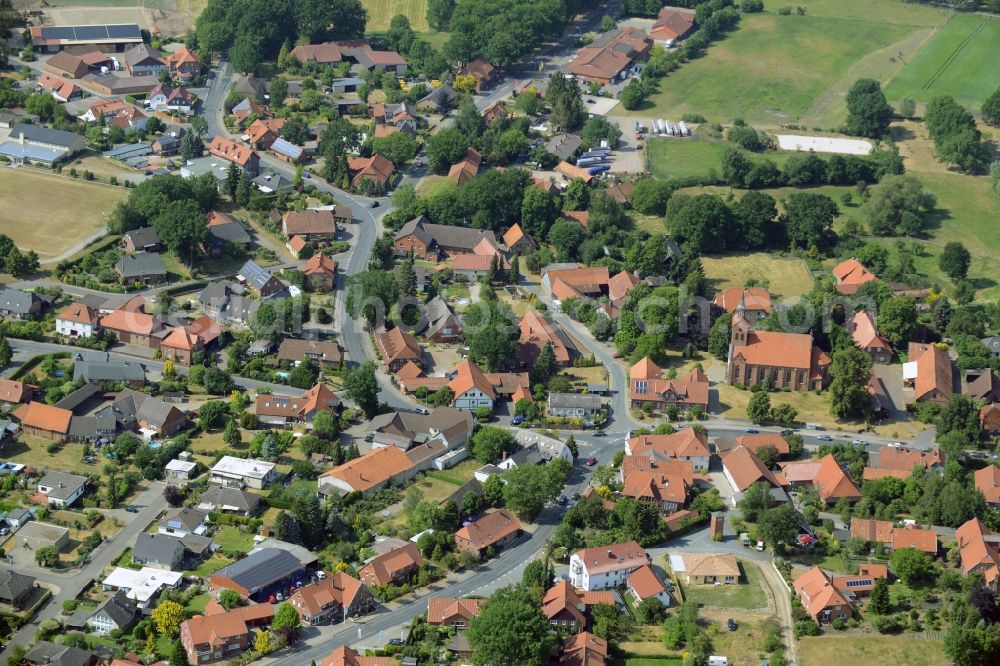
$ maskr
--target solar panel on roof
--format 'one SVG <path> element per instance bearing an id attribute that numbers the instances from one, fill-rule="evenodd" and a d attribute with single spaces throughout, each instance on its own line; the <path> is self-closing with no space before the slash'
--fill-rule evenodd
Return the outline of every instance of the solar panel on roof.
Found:
<path id="1" fill-rule="evenodd" d="M 73 27 L 42 27 L 42 37 L 45 39 L 59 39 L 61 40 L 74 39 L 75 35 Z"/>
<path id="2" fill-rule="evenodd" d="M 871 586 L 873 583 L 871 579 L 861 579 L 859 580 L 850 580 L 846 582 L 846 587 L 851 588 L 864 587 Z"/>
<path id="3" fill-rule="evenodd" d="M 85 40 L 104 39 L 108 39 L 108 32 L 106 27 L 102 25 L 97 26 L 78 26 L 74 27 L 75 39 L 81 41 Z"/>
<path id="4" fill-rule="evenodd" d="M 138 25 L 132 24 L 123 24 L 119 25 L 111 25 L 107 26 L 109 36 L 113 38 L 124 39 L 141 39 L 141 32 Z"/>

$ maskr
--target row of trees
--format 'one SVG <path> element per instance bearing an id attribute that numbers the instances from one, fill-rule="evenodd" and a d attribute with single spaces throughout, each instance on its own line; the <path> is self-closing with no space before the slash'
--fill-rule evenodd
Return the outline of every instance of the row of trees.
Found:
<path id="1" fill-rule="evenodd" d="M 814 153 L 797 154 L 790 156 L 781 168 L 770 158 L 752 157 L 742 150 L 730 148 L 721 157 L 721 181 L 727 184 L 746 189 L 757 189 L 784 186 L 799 187 L 813 185 L 852 185 L 877 182 L 887 175 L 903 173 L 903 162 L 896 151 L 876 150 L 867 156 L 833 155 L 825 159 Z M 741 140 L 760 141 L 744 131 Z M 752 128 L 744 126 L 744 130 L 748 129 L 756 135 Z"/>
<path id="2" fill-rule="evenodd" d="M 975 173 L 984 171 L 990 162 L 989 152 L 976 125 L 975 120 L 971 113 L 948 95 L 932 99 L 928 104 L 925 113 L 925 121 L 937 155 L 940 160 L 958 167 L 963 171 Z"/>

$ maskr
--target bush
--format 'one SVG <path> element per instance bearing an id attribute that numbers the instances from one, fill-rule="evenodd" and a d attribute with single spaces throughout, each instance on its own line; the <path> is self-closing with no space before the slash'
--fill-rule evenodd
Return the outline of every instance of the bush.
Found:
<path id="1" fill-rule="evenodd" d="M 794 634 L 796 639 L 807 636 L 819 636 L 822 632 L 818 624 L 811 620 L 802 620 L 796 622 L 794 625 Z"/>

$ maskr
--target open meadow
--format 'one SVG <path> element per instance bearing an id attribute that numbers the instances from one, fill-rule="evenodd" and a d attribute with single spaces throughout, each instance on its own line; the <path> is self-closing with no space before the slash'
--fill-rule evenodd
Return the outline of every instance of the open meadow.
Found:
<path id="1" fill-rule="evenodd" d="M 747 254 L 701 257 L 706 277 L 712 290 L 719 290 L 732 287 L 743 287 L 749 278 L 755 278 L 759 284 L 766 284 L 775 301 L 797 297 L 812 291 L 813 281 L 804 260 L 793 257 L 783 257 L 761 252 Z"/>
<path id="2" fill-rule="evenodd" d="M 840 666 L 844 664 L 905 664 L 909 666 L 942 666 L 951 662 L 943 654 L 943 640 L 914 640 L 906 636 L 852 636 L 828 636 L 804 638 L 798 641 L 798 653 L 801 663 L 810 666 Z"/>
<path id="3" fill-rule="evenodd" d="M 977 112 L 982 103 L 1000 84 L 1000 67 L 998 63 L 1000 44 L 1000 20 L 978 15 L 955 15 L 907 62 L 901 72 L 891 80 L 885 91 L 887 98 L 893 102 L 907 96 L 925 104 L 937 96 L 948 95 Z"/>
<path id="4" fill-rule="evenodd" d="M 713 169 L 720 173 L 722 156 L 728 149 L 739 147 L 735 144 L 725 140 L 676 138 L 651 138 L 647 143 L 651 173 L 659 179 L 682 178 L 688 176 L 703 175 Z M 780 168 L 793 153 L 782 151 L 771 151 L 759 153 L 746 153 L 751 161 L 759 161 L 765 159 L 773 160 Z"/>
<path id="5" fill-rule="evenodd" d="M 388 29 L 393 16 L 402 14 L 409 18 L 411 27 L 416 32 L 425 31 L 429 29 L 426 18 L 428 0 L 362 0 L 362 4 L 368 12 L 368 19 L 366 29 L 370 31 L 383 31 Z"/>
<path id="6" fill-rule="evenodd" d="M 42 261 L 58 256 L 81 242 L 102 233 L 106 226 L 106 217 L 118 202 L 124 200 L 129 192 L 125 189 L 22 168 L 5 168 L 2 177 L 3 185 L 0 189 L 0 210 L 4 211 L 0 224 L 0 232 L 11 237 L 20 249 L 36 251 Z"/>
<path id="7" fill-rule="evenodd" d="M 714 122 L 730 122 L 737 116 L 756 123 L 772 125 L 795 122 L 808 113 L 815 113 L 814 103 L 833 89 L 849 86 L 840 83 L 856 64 L 870 54 L 886 49 L 883 59 L 887 64 L 902 46 L 889 53 L 889 47 L 905 41 L 915 32 L 931 28 L 944 22 L 945 13 L 934 9 L 887 0 L 818 0 L 799 3 L 806 9 L 806 15 L 778 16 L 775 11 L 788 3 L 769 1 L 763 14 L 742 14 L 740 27 L 709 47 L 704 56 L 684 65 L 660 83 L 660 89 L 636 115 L 675 118 L 686 112 L 699 113 Z M 842 104 L 840 96 L 828 95 L 828 104 Z"/>

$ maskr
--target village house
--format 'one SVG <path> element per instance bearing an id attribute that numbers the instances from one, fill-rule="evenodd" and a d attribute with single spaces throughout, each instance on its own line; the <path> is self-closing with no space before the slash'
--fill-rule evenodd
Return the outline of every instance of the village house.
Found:
<path id="1" fill-rule="evenodd" d="M 88 338 L 100 333 L 100 317 L 97 310 L 81 303 L 72 303 L 56 315 L 56 332 L 60 335 L 64 335 L 69 337 Z"/>
<path id="2" fill-rule="evenodd" d="M 81 78 L 88 73 L 90 68 L 79 56 L 72 54 L 67 51 L 62 51 L 49 58 L 45 65 L 45 70 L 59 77 L 75 79 Z"/>
<path id="3" fill-rule="evenodd" d="M 411 252 L 415 258 L 435 262 L 439 261 L 446 256 L 453 256 L 461 254 L 471 254 L 484 238 L 495 248 L 496 240 L 492 231 L 449 225 L 432 224 L 424 215 L 408 221 L 394 236 L 393 247 L 395 256 L 405 256 Z"/>
<path id="4" fill-rule="evenodd" d="M 416 544 L 409 542 L 405 545 L 379 555 L 366 562 L 358 571 L 358 577 L 365 585 L 372 587 L 399 583 L 410 579 L 425 562 Z"/>
<path id="5" fill-rule="evenodd" d="M 23 382 L 8 379 L 0 378 L 0 406 L 8 410 L 17 405 L 31 401 L 33 395 L 33 391 L 31 387 Z"/>
<path id="6" fill-rule="evenodd" d="M 793 587 L 797 596 L 801 599 L 803 607 L 816 622 L 822 624 L 840 620 L 845 621 L 853 615 L 853 609 L 846 597 L 833 583 L 833 577 L 828 574 L 818 567 L 814 566 L 793 581 Z"/>
<path id="7" fill-rule="evenodd" d="M 163 360 L 171 360 L 179 366 L 189 366 L 193 364 L 197 356 L 215 344 L 221 334 L 221 328 L 211 317 L 203 316 L 185 325 L 174 328 L 164 337 L 160 344 L 160 348 Z"/>
<path id="8" fill-rule="evenodd" d="M 64 103 L 82 97 L 83 91 L 81 87 L 59 76 L 47 73 L 41 73 L 36 83 L 36 90 L 48 92 L 56 101 Z"/>
<path id="9" fill-rule="evenodd" d="M 502 238 L 504 244 L 512 254 L 526 254 L 535 250 L 538 246 L 533 239 L 522 228 L 519 224 L 515 223 L 504 234 Z"/>
<path id="10" fill-rule="evenodd" d="M 626 456 L 621 467 L 620 476 L 622 483 L 621 495 L 634 498 L 641 504 L 654 507 L 663 514 L 670 514 L 687 505 L 689 498 L 689 491 L 693 484 L 693 468 L 691 463 L 678 460 L 659 461 L 643 456 Z"/>
<path id="11" fill-rule="evenodd" d="M 708 470 L 710 455 L 707 436 L 691 427 L 689 427 L 675 433 L 662 435 L 642 435 L 626 440 L 626 456 L 645 456 L 659 460 L 676 459 L 690 462 L 696 472 L 704 472 Z"/>
<path id="12" fill-rule="evenodd" d="M 152 253 L 160 251 L 163 247 L 162 243 L 156 231 L 153 227 L 142 227 L 125 232 L 119 243 L 119 247 L 124 251 L 131 254 L 146 252 Z"/>
<path id="13" fill-rule="evenodd" d="M 167 68 L 167 63 L 160 53 L 147 44 L 139 44 L 124 53 L 125 66 L 131 76 L 160 76 Z"/>
<path id="14" fill-rule="evenodd" d="M 267 298 L 281 293 L 286 290 L 285 285 L 276 277 L 262 268 L 253 261 L 249 259 L 242 267 L 237 277 L 240 284 L 245 285 L 257 298 Z"/>
<path id="15" fill-rule="evenodd" d="M 558 311 L 564 301 L 574 298 L 587 297 L 597 299 L 608 295 L 608 285 L 611 278 L 607 266 L 591 267 L 577 267 L 573 265 L 558 265 L 542 268 L 542 285 L 545 295 L 552 300 L 554 306 Z"/>
<path id="16" fill-rule="evenodd" d="M 662 411 L 672 407 L 681 412 L 686 412 L 695 407 L 707 412 L 709 405 L 709 380 L 702 370 L 694 369 L 682 379 L 667 380 L 662 378 L 662 370 L 648 357 L 644 357 L 630 368 L 630 403 L 633 408 L 640 409 L 649 407 L 656 411 Z"/>
<path id="17" fill-rule="evenodd" d="M 210 470 L 210 483 L 237 488 L 243 488 L 247 487 L 260 490 L 265 488 L 278 479 L 278 474 L 275 463 L 263 460 L 238 458 L 226 455 L 222 457 Z"/>
<path id="18" fill-rule="evenodd" d="M 355 57 L 358 64 L 362 68 L 371 72 L 377 72 L 381 71 L 394 73 L 398 76 L 404 76 L 407 70 L 408 64 L 400 54 L 395 51 L 377 50 L 372 50 L 369 48 L 362 48 L 355 51 Z"/>
<path id="19" fill-rule="evenodd" d="M 480 93 L 490 89 L 503 78 L 498 69 L 485 59 L 480 57 L 473 60 L 466 64 L 458 73 L 459 76 L 471 76 L 476 80 L 475 90 Z"/>
<path id="20" fill-rule="evenodd" d="M 208 214 L 207 225 L 208 234 L 202 244 L 202 248 L 208 257 L 220 257 L 225 256 L 232 246 L 242 250 L 251 244 L 253 240 L 244 223 L 230 214 L 217 211 L 212 211 Z"/>
<path id="21" fill-rule="evenodd" d="M 92 651 L 45 641 L 38 641 L 24 653 L 21 663 L 27 666 L 96 666 L 99 662 L 98 655 Z"/>
<path id="22" fill-rule="evenodd" d="M 510 265 L 505 255 L 489 240 L 483 238 L 473 249 L 471 253 L 464 253 L 456 255 L 452 260 L 453 273 L 457 276 L 463 276 L 471 282 L 484 277 L 492 277 L 495 270 L 502 274 L 510 269 Z"/>
<path id="23" fill-rule="evenodd" d="M 542 601 L 542 613 L 553 627 L 573 633 L 584 630 L 587 626 L 588 613 L 591 607 L 598 604 L 614 604 L 614 593 L 609 591 L 595 591 L 577 590 L 568 580 L 561 580 L 546 591 Z"/>
<path id="24" fill-rule="evenodd" d="M 779 458 L 786 457 L 790 454 L 790 448 L 786 439 L 780 433 L 772 433 L 764 432 L 736 436 L 732 435 L 724 435 L 717 438 L 714 443 L 716 453 L 721 457 L 739 446 L 743 446 L 755 454 L 761 449 L 767 447 L 772 447 L 777 451 Z"/>
<path id="25" fill-rule="evenodd" d="M 737 446 L 726 454 L 722 460 L 723 473 L 735 492 L 731 499 L 734 508 L 742 498 L 744 493 L 755 483 L 764 483 L 770 486 L 771 503 L 779 503 L 788 502 L 789 498 L 783 487 L 786 483 L 784 477 L 780 477 L 768 469 L 756 454 L 743 446 Z"/>
<path id="26" fill-rule="evenodd" d="M 757 322 L 774 313 L 770 294 L 767 289 L 760 287 L 751 287 L 743 288 L 733 287 L 716 292 L 712 305 L 721 311 L 722 315 L 733 314 L 741 305 L 745 318 L 752 323 Z"/>
<path id="27" fill-rule="evenodd" d="M 184 547 L 179 538 L 160 534 L 140 533 L 137 537 L 132 552 L 132 562 L 137 565 L 174 571 L 180 570 L 184 557 Z"/>
<path id="28" fill-rule="evenodd" d="M 149 252 L 140 252 L 136 254 L 125 254 L 116 261 L 114 269 L 121 282 L 125 284 L 135 284 L 140 283 L 148 286 L 165 282 L 167 277 L 167 270 L 160 254 Z"/>
<path id="29" fill-rule="evenodd" d="M 560 393 L 550 392 L 547 398 L 546 407 L 547 413 L 551 416 L 582 419 L 593 417 L 604 409 L 601 396 L 592 394 Z"/>
<path id="30" fill-rule="evenodd" d="M 977 403 L 981 400 L 986 404 L 1000 402 L 1000 377 L 989 368 L 967 369 L 963 380 L 963 394 L 969 397 L 972 401 Z"/>
<path id="31" fill-rule="evenodd" d="M 520 336 L 518 344 L 518 359 L 524 367 L 532 367 L 546 344 L 551 344 L 556 364 L 562 367 L 568 366 L 579 353 L 575 346 L 562 329 L 534 310 L 527 310 L 519 322 Z"/>
<path id="32" fill-rule="evenodd" d="M 49 471 L 37 484 L 37 495 L 44 497 L 45 504 L 62 508 L 70 507 L 86 492 L 88 481 L 86 477 L 58 471 Z"/>
<path id="33" fill-rule="evenodd" d="M 374 449 L 363 455 L 325 472 L 318 478 L 318 494 L 323 498 L 355 492 L 359 492 L 367 496 L 391 482 L 401 484 L 411 478 L 417 471 L 413 463 L 404 452 L 394 446 Z"/>
<path id="34" fill-rule="evenodd" d="M 284 338 L 279 345 L 276 356 L 279 362 L 289 362 L 297 365 L 303 362 L 309 362 L 322 369 L 337 369 L 343 364 L 343 351 L 337 342 L 330 340 L 321 340 L 290 338 Z"/>
<path id="35" fill-rule="evenodd" d="M 401 328 L 397 327 L 379 334 L 376 338 L 376 346 L 383 362 L 390 373 L 394 373 L 409 361 L 419 366 L 423 365 L 423 353 L 419 344 L 413 336 L 406 332 Z"/>
<path id="36" fill-rule="evenodd" d="M 83 150 L 86 146 L 85 137 L 77 133 L 47 128 L 43 126 L 18 123 L 11 128 L 8 139 L 0 143 L 0 155 L 7 157 L 13 164 L 23 164 L 27 159 L 33 164 L 51 165 L 69 158 Z"/>
<path id="37" fill-rule="evenodd" d="M 482 599 L 470 599 L 443 597 L 433 597 L 428 600 L 427 621 L 429 625 L 452 627 L 459 629 L 467 628 L 472 618 L 478 617 L 486 600 Z"/>
<path id="38" fill-rule="evenodd" d="M 892 358 L 892 346 L 886 338 L 879 334 L 872 316 L 866 310 L 858 310 L 846 323 L 846 329 L 856 346 L 870 355 L 875 363 L 889 363 Z"/>
<path id="39" fill-rule="evenodd" d="M 209 154 L 229 162 L 234 163 L 252 176 L 256 176 L 259 171 L 259 156 L 253 149 L 221 136 L 215 136 L 208 147 Z"/>
<path id="40" fill-rule="evenodd" d="M 72 412 L 68 410 L 38 402 L 32 401 L 17 408 L 12 414 L 13 418 L 20 423 L 21 431 L 25 434 L 55 441 L 64 441 L 68 433 Z"/>
<path id="41" fill-rule="evenodd" d="M 340 400 L 324 383 L 318 383 L 301 396 L 293 397 L 261 393 L 257 394 L 255 404 L 255 412 L 262 422 L 268 425 L 284 427 L 293 423 L 311 423 L 315 415 L 320 411 L 326 411 L 335 415 L 340 406 Z"/>
<path id="42" fill-rule="evenodd" d="M 447 177 L 457 185 L 461 185 L 475 178 L 479 173 L 482 162 L 482 155 L 472 147 L 468 148 L 465 156 L 451 166 Z"/>
<path id="43" fill-rule="evenodd" d="M 261 503 L 260 496 L 242 489 L 229 486 L 210 486 L 198 499 L 197 509 L 206 512 L 218 512 L 249 517 L 256 515 Z"/>
<path id="44" fill-rule="evenodd" d="M 500 508 L 484 515 L 477 520 L 459 529 L 454 535 L 456 547 L 461 550 L 478 554 L 482 556 L 489 549 L 499 549 L 513 542 L 521 533 L 521 523 L 515 516 L 506 509 Z"/>
<path id="45" fill-rule="evenodd" d="M 183 486 L 192 480 L 198 467 L 198 463 L 190 460 L 173 459 L 164 467 L 165 477 L 168 482 L 173 485 Z"/>
<path id="46" fill-rule="evenodd" d="M 184 428 L 187 424 L 187 415 L 172 404 L 145 393 L 126 388 L 115 396 L 112 404 L 97 412 L 97 416 L 113 416 L 123 429 L 138 431 L 147 438 L 170 437 Z"/>
<path id="47" fill-rule="evenodd" d="M 113 357 L 111 353 L 95 351 L 80 351 L 73 354 L 73 382 L 82 380 L 85 384 L 102 384 L 106 382 L 121 383 L 127 386 L 140 387 L 144 385 L 146 376 L 144 367 L 138 362 L 127 360 L 119 360 Z"/>
<path id="48" fill-rule="evenodd" d="M 329 291 L 333 289 L 335 281 L 336 269 L 336 262 L 327 255 L 322 253 L 317 253 L 307 260 L 302 269 L 306 284 L 308 288 L 314 291 Z"/>
<path id="49" fill-rule="evenodd" d="M 927 451 L 905 447 L 880 446 L 875 454 L 869 456 L 869 465 L 865 467 L 863 480 L 871 480 L 891 476 L 905 480 L 910 477 L 914 468 L 918 467 L 939 473 L 943 470 L 944 462 L 939 448 Z"/>
<path id="50" fill-rule="evenodd" d="M 589 45 L 581 48 L 576 57 L 565 67 L 565 71 L 577 77 L 585 83 L 594 82 L 600 85 L 609 85 L 621 79 L 634 63 L 647 58 L 652 46 L 652 41 L 640 28 L 626 27 L 613 32 L 602 34 Z"/>
<path id="51" fill-rule="evenodd" d="M 1000 403 L 994 403 L 982 407 L 979 414 L 980 426 L 987 435 L 994 436 L 1000 433 Z"/>
<path id="52" fill-rule="evenodd" d="M 304 65 L 310 63 L 316 63 L 323 66 L 335 66 L 344 60 L 344 55 L 339 44 L 335 42 L 327 42 L 316 44 L 301 44 L 296 46 L 292 49 L 291 54 L 298 62 Z"/>
<path id="53" fill-rule="evenodd" d="M 558 662 L 559 666 L 605 666 L 608 662 L 609 649 L 607 640 L 588 632 L 581 632 L 563 640 L 561 651 Z"/>
<path id="54" fill-rule="evenodd" d="M 847 472 L 842 468 L 831 453 L 818 460 L 795 461 L 779 463 L 787 487 L 793 488 L 805 485 L 812 485 L 817 491 L 821 500 L 828 504 L 832 504 L 841 499 L 853 502 L 861 498 L 861 492 L 857 485 Z"/>
<path id="55" fill-rule="evenodd" d="M 739 564 L 735 556 L 730 553 L 683 553 L 670 556 L 671 569 L 687 585 L 734 585 L 739 584 L 741 575 Z"/>
<path id="56" fill-rule="evenodd" d="M 198 56 L 185 45 L 181 45 L 178 49 L 168 55 L 166 59 L 167 65 L 171 74 L 180 80 L 185 81 L 201 75 L 202 64 Z"/>
<path id="57" fill-rule="evenodd" d="M 310 626 L 338 623 L 348 618 L 365 614 L 375 609 L 375 602 L 368 588 L 357 579 L 344 572 L 338 572 L 299 588 L 289 597 L 288 602 L 298 613 L 303 624 Z"/>
<path id="58" fill-rule="evenodd" d="M 1000 535 L 990 531 L 979 518 L 973 518 L 962 525 L 955 531 L 955 538 L 960 552 L 961 568 L 965 575 L 976 574 L 980 575 L 987 586 L 995 592 L 1000 591 Z"/>
<path id="59" fill-rule="evenodd" d="M 952 362 L 947 352 L 936 345 L 910 342 L 908 348 L 908 360 L 903 366 L 903 376 L 904 386 L 912 387 L 912 397 L 914 402 L 927 402 L 944 406 L 950 399 L 954 392 L 954 378 Z"/>
<path id="60" fill-rule="evenodd" d="M 422 111 L 440 114 L 446 114 L 452 107 L 459 94 L 451 85 L 445 84 L 433 89 L 418 101 L 416 105 L 417 109 Z"/>
<path id="61" fill-rule="evenodd" d="M 933 557 L 937 555 L 939 549 L 937 534 L 931 529 L 921 529 L 911 524 L 896 526 L 893 522 L 858 518 L 853 518 L 850 527 L 850 536 L 862 538 L 869 543 L 881 545 L 887 553 L 903 548 L 913 548 L 925 552 Z"/>
<path id="62" fill-rule="evenodd" d="M 492 383 L 478 365 L 466 358 L 456 367 L 454 376 L 448 384 L 454 395 L 452 406 L 461 409 L 474 411 L 480 407 L 487 407 L 492 411 L 497 396 Z"/>
<path id="63" fill-rule="evenodd" d="M 3 318 L 19 320 L 34 319 L 41 313 L 46 303 L 38 294 L 5 286 L 0 288 L 0 314 Z"/>
<path id="64" fill-rule="evenodd" d="M 0 603 L 16 611 L 21 611 L 30 600 L 32 592 L 36 585 L 36 578 L 20 573 L 8 568 L 0 570 Z"/>
<path id="65" fill-rule="evenodd" d="M 762 385 L 769 380 L 773 387 L 779 389 L 787 388 L 797 391 L 819 390 L 826 385 L 831 358 L 815 345 L 811 334 L 765 331 L 755 331 L 745 316 L 745 311 L 738 306 L 733 317 L 732 334 L 727 363 L 727 382 L 732 385 L 740 384 L 747 386 Z"/>
<path id="66" fill-rule="evenodd" d="M 656 43 L 668 48 L 673 46 L 690 32 L 695 24 L 695 14 L 693 10 L 674 7 L 663 7 L 659 11 L 657 19 L 650 30 L 650 37 Z"/>
<path id="67" fill-rule="evenodd" d="M 167 84 L 161 83 L 151 89 L 146 99 L 146 104 L 149 109 L 155 111 L 172 112 L 187 115 L 191 114 L 195 102 L 193 95 L 183 86 L 173 87 Z"/>
<path id="68" fill-rule="evenodd" d="M 319 666 L 391 666 L 392 661 L 390 657 L 384 656 L 365 656 L 346 646 L 341 646 L 336 648 L 320 662 Z"/>
<path id="69" fill-rule="evenodd" d="M 318 242 L 325 243 L 335 241 L 337 234 L 337 221 L 351 220 L 350 213 L 342 209 L 334 209 L 316 210 L 310 209 L 299 211 L 288 211 L 283 214 L 281 224 L 282 232 L 288 237 L 299 236 L 308 242 Z"/>
<path id="70" fill-rule="evenodd" d="M 348 168 L 352 175 L 351 187 L 355 190 L 380 193 L 386 191 L 395 172 L 392 162 L 380 155 L 374 155 L 368 158 L 360 157 L 348 157 Z"/>
<path id="71" fill-rule="evenodd" d="M 664 583 L 652 568 L 647 565 L 641 567 L 630 574 L 626 581 L 626 586 L 637 605 L 648 598 L 656 598 L 665 606 L 671 606 L 671 597 Z"/>
<path id="72" fill-rule="evenodd" d="M 878 279 L 877 277 L 855 258 L 851 258 L 842 262 L 833 268 L 833 272 L 836 282 L 836 289 L 840 294 L 847 295 L 854 295 L 862 285 Z"/>
<path id="73" fill-rule="evenodd" d="M 285 119 L 277 118 L 258 117 L 246 128 L 243 138 L 257 149 L 266 150 L 279 138 L 281 130 L 287 121 Z"/>
<path id="74" fill-rule="evenodd" d="M 423 306 L 423 315 L 415 328 L 416 332 L 431 341 L 438 343 L 453 343 L 461 339 L 463 334 L 463 325 L 461 320 L 454 312 L 444 299 L 439 296 L 435 296 Z"/>
<path id="75" fill-rule="evenodd" d="M 583 549 L 576 552 L 571 556 L 569 569 L 570 581 L 575 587 L 588 591 L 612 589 L 624 585 L 629 574 L 643 566 L 649 565 L 651 560 L 643 548 L 633 541 L 606 546 Z"/>
<path id="76" fill-rule="evenodd" d="M 252 641 L 252 633 L 246 622 L 239 613 L 229 612 L 213 615 L 197 615 L 181 623 L 180 628 L 180 640 L 186 651 L 188 663 L 194 666 L 220 661 L 242 653 L 250 648 Z"/>

